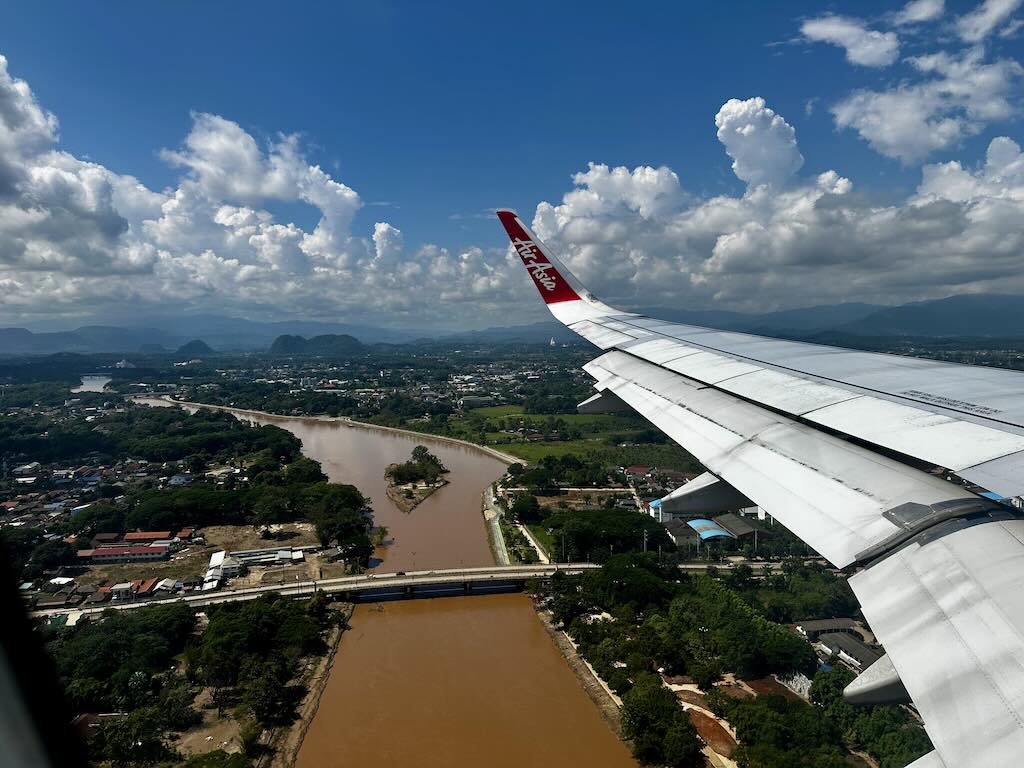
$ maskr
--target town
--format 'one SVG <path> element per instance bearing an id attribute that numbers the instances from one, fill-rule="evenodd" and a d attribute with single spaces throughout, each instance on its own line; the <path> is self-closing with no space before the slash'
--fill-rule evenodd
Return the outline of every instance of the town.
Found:
<path id="1" fill-rule="evenodd" d="M 622 720 L 656 662 L 663 682 L 695 729 L 693 738 L 711 764 L 729 766 L 756 738 L 738 727 L 729 701 L 781 699 L 838 712 L 824 680 L 848 681 L 883 655 L 840 572 L 834 570 L 781 524 L 746 500 L 693 507 L 706 478 L 697 461 L 631 413 L 578 414 L 573 405 L 588 398 L 587 384 L 576 372 L 580 349 L 546 344 L 522 349 L 485 348 L 396 351 L 330 359 L 308 356 L 94 359 L 51 381 L 23 381 L 38 363 L 28 360 L 2 391 L 5 410 L 1 534 L 18 571 L 21 599 L 47 632 L 69 644 L 90 625 L 106 625 L 108 608 L 144 610 L 209 596 L 309 590 L 375 569 L 394 538 L 357 488 L 332 484 L 291 433 L 246 415 L 275 412 L 289 418 L 333 418 L 474 445 L 505 458 L 507 470 L 485 490 L 482 504 L 493 561 L 509 567 L 570 567 L 577 563 L 620 570 L 623 558 L 643 558 L 644 596 L 628 607 L 596 586 L 607 576 L 584 573 L 548 582 L 522 581 L 566 649 L 603 688 L 620 712 L 610 715 L 624 738 L 635 739 Z M 703 578 L 740 597 L 785 634 L 778 639 L 791 655 L 749 663 L 736 658 L 704 670 L 655 649 L 652 661 L 640 663 L 622 632 L 670 607 L 657 596 L 698 587 Z M 421 445 L 404 465 L 395 463 L 379 471 L 390 478 L 387 499 L 415 518 L 427 497 L 444 498 L 447 468 Z M 868 767 L 895 749 L 919 752 L 928 746 L 912 706 L 889 713 L 887 741 L 858 740 Z M 203 724 L 186 728 L 169 749 L 195 755 L 197 734 L 219 726 L 216 714 L 198 707 Z M 285 755 L 289 730 L 263 722 L 252 739 Z M 107 714 L 79 712 L 91 742 Z M 660 747 L 651 747 L 646 762 L 669 759 Z M 236 751 L 246 741 L 238 734 L 221 746 Z M 736 621 L 749 621 L 745 610 L 736 604 Z M 248 727 L 245 719 L 233 721 L 236 735 Z M 344 617 L 352 614 L 352 604 L 338 603 Z M 689 487 L 692 499 L 684 503 L 676 497 Z M 837 740 L 837 755 L 850 748 Z"/>

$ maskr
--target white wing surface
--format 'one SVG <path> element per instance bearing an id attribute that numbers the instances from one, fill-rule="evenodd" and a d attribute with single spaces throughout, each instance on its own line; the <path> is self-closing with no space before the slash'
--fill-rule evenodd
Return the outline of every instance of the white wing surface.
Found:
<path id="1" fill-rule="evenodd" d="M 618 310 L 594 298 L 511 210 L 497 213 L 552 315 L 605 352 L 585 366 L 600 393 L 616 404 L 626 403 L 696 456 L 709 471 L 766 510 L 837 566 L 857 569 L 850 581 L 867 618 L 888 654 L 875 677 L 884 681 L 893 669 L 923 716 L 936 751 L 915 763 L 923 768 L 1024 765 L 1024 588 L 1024 522 L 1016 510 L 968 490 L 967 482 L 1005 497 L 1024 496 L 1024 373 L 856 351 L 665 322 Z"/>

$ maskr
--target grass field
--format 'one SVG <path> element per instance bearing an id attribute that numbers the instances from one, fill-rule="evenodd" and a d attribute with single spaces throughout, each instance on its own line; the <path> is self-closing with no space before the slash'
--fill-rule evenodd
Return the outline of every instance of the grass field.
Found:
<path id="1" fill-rule="evenodd" d="M 548 414 L 526 414 L 519 406 L 505 405 L 470 410 L 465 416 L 450 419 L 447 425 L 437 433 L 491 446 L 520 458 L 527 463 L 536 463 L 547 455 L 562 456 L 570 453 L 599 460 L 610 466 L 628 466 L 638 464 L 685 471 L 699 471 L 700 467 L 690 455 L 672 443 L 657 444 L 647 443 L 619 447 L 619 441 L 629 441 L 652 427 L 637 415 L 587 415 L 574 413 Z M 498 430 L 501 421 L 507 430 L 523 422 L 543 428 L 551 420 L 560 420 L 575 434 L 570 440 L 529 442 L 520 436 Z M 435 425 L 418 424 L 416 428 L 435 432 Z"/>

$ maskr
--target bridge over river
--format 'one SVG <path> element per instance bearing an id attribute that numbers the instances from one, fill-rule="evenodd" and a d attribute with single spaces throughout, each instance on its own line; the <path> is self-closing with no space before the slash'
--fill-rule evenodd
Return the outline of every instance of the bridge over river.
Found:
<path id="1" fill-rule="evenodd" d="M 549 579 L 557 572 L 576 574 L 601 567 L 591 563 L 565 563 L 482 567 L 387 573 L 366 573 L 358 575 L 313 581 L 284 582 L 253 587 L 184 594 L 161 598 L 119 600 L 93 607 L 76 607 L 34 611 L 34 616 L 50 616 L 81 611 L 85 614 L 100 613 L 109 609 L 127 610 L 152 605 L 180 602 L 199 607 L 221 603 L 251 600 L 265 594 L 275 593 L 293 597 L 309 597 L 318 592 L 351 602 L 373 602 L 385 600 L 482 594 L 520 590 L 531 579 Z M 679 566 L 681 572 L 702 573 L 711 568 L 728 571 L 728 565 L 720 563 L 686 563 Z M 753 564 L 755 576 L 759 576 L 766 565 L 775 572 L 781 568 L 780 563 Z"/>

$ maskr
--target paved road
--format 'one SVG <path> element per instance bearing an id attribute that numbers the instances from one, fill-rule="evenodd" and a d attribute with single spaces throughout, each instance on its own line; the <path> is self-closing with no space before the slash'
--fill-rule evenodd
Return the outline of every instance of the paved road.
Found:
<path id="1" fill-rule="evenodd" d="M 450 569 L 380 574 L 370 573 L 324 580 L 265 585 L 236 589 L 227 589 L 203 593 L 191 593 L 164 599 L 122 600 L 88 608 L 78 607 L 34 611 L 33 616 L 44 617 L 81 611 L 86 614 L 100 613 L 111 608 L 122 610 L 144 607 L 150 605 L 180 602 L 199 607 L 219 603 L 251 600 L 265 594 L 274 593 L 296 597 L 311 596 L 315 592 L 334 593 L 356 593 L 371 590 L 392 590 L 398 593 L 407 588 L 434 586 L 459 585 L 469 582 L 479 587 L 487 584 L 549 577 L 557 571 L 574 574 L 599 568 L 595 563 L 559 563 Z M 689 573 L 704 573 L 711 567 L 724 571 L 733 567 L 730 563 L 702 563 L 681 563 L 679 571 Z M 750 563 L 756 577 L 761 574 L 766 564 L 772 573 L 781 571 L 782 563 Z"/>

